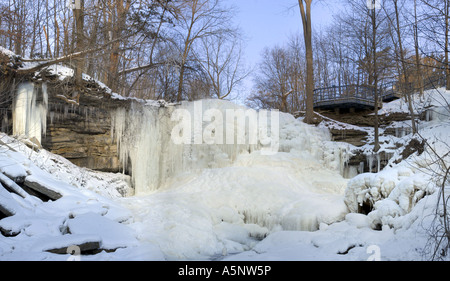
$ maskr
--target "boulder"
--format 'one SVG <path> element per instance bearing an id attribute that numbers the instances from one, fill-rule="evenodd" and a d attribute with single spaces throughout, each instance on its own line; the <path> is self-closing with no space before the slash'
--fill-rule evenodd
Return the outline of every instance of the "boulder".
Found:
<path id="1" fill-rule="evenodd" d="M 44 195 L 52 200 L 56 200 L 62 197 L 62 194 L 52 188 L 46 184 L 42 182 L 38 181 L 35 177 L 30 176 L 25 178 L 25 180 L 24 185 L 29 188 L 35 191 Z"/>

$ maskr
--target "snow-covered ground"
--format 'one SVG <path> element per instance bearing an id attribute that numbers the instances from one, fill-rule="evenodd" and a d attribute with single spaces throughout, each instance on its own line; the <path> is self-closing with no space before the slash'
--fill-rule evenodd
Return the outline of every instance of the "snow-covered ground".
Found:
<path id="1" fill-rule="evenodd" d="M 209 167 L 176 175 L 157 190 L 149 193 L 124 197 L 130 188 L 130 177 L 120 174 L 100 173 L 76 167 L 68 161 L 43 150 L 36 152 L 6 135 L 0 135 L 0 171 L 11 178 L 22 177 L 39 182 L 63 196 L 59 199 L 46 202 L 27 194 L 9 192 L 0 185 L 0 203 L 9 207 L 13 215 L 0 220 L 0 260 L 66 260 L 70 259 L 93 260 L 380 260 L 419 260 L 428 258 L 429 234 L 433 221 L 437 197 L 434 175 L 429 173 L 433 156 L 428 148 L 420 157 L 417 153 L 397 164 L 392 163 L 379 173 L 362 174 L 350 179 L 342 178 L 342 169 L 351 147 L 347 144 L 332 142 L 329 132 L 323 127 L 309 126 L 287 114 L 280 114 L 280 151 L 270 156 L 257 151 L 241 153 L 234 162 L 218 167 Z M 420 124 L 420 133 L 441 156 L 450 151 L 445 142 L 450 138 L 450 124 L 441 102 L 436 102 L 434 118 Z M 69 251 L 57 254 L 47 251 L 87 242 L 97 242 L 102 252 L 71 256 Z M 356 213 L 359 203 L 370 202 L 375 208 L 367 215 Z M 394 111 L 401 107 L 398 100 L 383 109 Z M 396 141 L 406 144 L 411 139 L 410 135 L 396 137 Z M 433 100 L 442 95 L 431 91 L 426 94 Z M 440 91 L 446 99 L 450 92 Z"/>

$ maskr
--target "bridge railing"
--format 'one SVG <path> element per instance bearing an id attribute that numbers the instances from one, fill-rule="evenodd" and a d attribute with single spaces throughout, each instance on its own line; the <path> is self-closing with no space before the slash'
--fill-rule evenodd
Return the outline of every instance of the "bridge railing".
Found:
<path id="1" fill-rule="evenodd" d="M 358 100 L 363 100 L 369 102 L 374 102 L 374 87 L 369 86 L 357 85 L 346 85 L 342 86 L 335 86 L 323 88 L 315 89 L 314 92 L 314 102 L 317 103 L 328 101 L 333 101 Z"/>
<path id="2" fill-rule="evenodd" d="M 352 85 L 334 86 L 315 89 L 314 92 L 314 107 L 325 106 L 337 106 L 346 103 L 359 104 L 367 106 L 375 106 L 375 95 L 374 91 L 375 87 L 370 85 L 356 85 Z M 412 82 L 410 83 L 399 83 L 398 80 L 389 80 L 382 83 L 378 86 L 379 105 L 381 105 L 383 101 L 402 97 L 405 92 L 418 92 L 417 83 Z M 445 86 L 445 76 L 439 75 L 424 78 L 424 90 Z"/>

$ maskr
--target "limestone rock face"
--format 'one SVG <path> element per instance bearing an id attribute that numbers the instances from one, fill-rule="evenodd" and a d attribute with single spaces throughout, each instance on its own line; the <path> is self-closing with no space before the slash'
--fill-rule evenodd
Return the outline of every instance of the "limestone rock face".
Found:
<path id="1" fill-rule="evenodd" d="M 62 81 L 56 77 L 45 76 L 46 83 L 48 84 L 48 103 L 47 126 L 46 134 L 42 136 L 42 147 L 69 160 L 78 166 L 106 172 L 122 172 L 118 155 L 117 145 L 113 139 L 111 129 L 111 111 L 118 107 L 128 107 L 130 102 L 125 100 L 113 99 L 108 91 L 92 81 L 84 81 L 84 86 L 78 100 L 78 104 L 68 103 L 66 98 L 61 98 L 61 92 L 65 97 L 70 96 L 76 90 L 70 80 Z M 63 93 L 60 89 L 64 89 Z"/>
<path id="2" fill-rule="evenodd" d="M 120 170 L 116 144 L 111 136 L 111 118 L 108 108 L 99 108 L 87 106 L 73 106 L 62 103 L 60 104 L 52 104 L 49 109 L 49 114 L 47 120 L 47 129 L 46 136 L 43 137 L 42 146 L 53 153 L 63 156 L 78 166 L 85 167 L 97 170 L 111 172 L 118 172 Z"/>
<path id="3" fill-rule="evenodd" d="M 353 129 L 332 129 L 334 128 L 330 129 L 330 134 L 331 132 L 334 141 L 345 142 L 346 142 L 353 145 L 358 147 L 362 146 L 366 143 L 365 140 L 369 134 L 365 131 Z"/>
<path id="4" fill-rule="evenodd" d="M 0 48 L 0 100 L 0 130 L 8 134 L 13 134 L 12 103 L 19 84 L 25 82 L 34 83 L 35 87 L 41 87 L 45 82 L 47 90 L 48 100 L 46 129 L 42 133 L 39 143 L 35 143 L 37 148 L 43 148 L 51 152 L 62 156 L 79 166 L 106 172 L 117 172 L 121 170 L 116 144 L 113 139 L 111 129 L 111 111 L 119 107 L 127 107 L 131 102 L 126 100 L 114 99 L 111 94 L 111 90 L 104 85 L 85 75 L 82 85 L 76 85 L 72 69 L 58 64 L 43 68 L 38 71 L 26 71 L 25 63 L 22 58 L 10 52 Z"/>

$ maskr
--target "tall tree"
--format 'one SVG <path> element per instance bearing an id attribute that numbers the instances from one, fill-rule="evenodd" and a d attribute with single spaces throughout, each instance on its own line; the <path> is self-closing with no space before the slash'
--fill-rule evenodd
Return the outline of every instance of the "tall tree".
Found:
<path id="1" fill-rule="evenodd" d="M 449 56 L 450 48 L 449 50 L 450 36 L 450 0 L 422 0 L 423 5 L 427 10 L 424 15 L 426 20 L 422 20 L 422 33 L 430 43 L 426 46 L 437 46 L 437 50 L 432 52 L 428 51 L 427 53 L 443 53 L 442 68 L 444 69 L 446 80 L 446 89 L 450 91 L 450 73 Z"/>
<path id="2" fill-rule="evenodd" d="M 312 0 L 298 0 L 299 4 L 303 27 L 303 31 L 305 44 L 306 56 L 307 67 L 306 76 L 307 74 L 306 83 L 306 114 L 304 119 L 306 123 L 311 124 L 314 122 L 314 113 L 313 109 L 314 105 L 314 73 L 312 41 L 312 31 L 311 10 L 311 6 Z"/>
<path id="3" fill-rule="evenodd" d="M 131 0 L 107 0 L 106 21 L 105 23 L 107 27 L 105 34 L 110 42 L 116 39 L 121 38 L 128 27 L 126 25 L 128 12 L 131 6 Z M 119 83 L 119 74 L 120 58 L 124 51 L 120 47 L 126 44 L 126 40 L 119 40 L 110 45 L 108 64 L 106 73 L 106 79 L 104 79 L 109 87 L 114 91 L 118 91 Z"/>
<path id="4" fill-rule="evenodd" d="M 410 79 L 409 70 L 407 66 L 406 55 L 406 50 L 402 47 L 404 46 L 403 41 L 402 31 L 400 21 L 400 13 L 398 0 L 392 0 L 393 8 L 393 12 L 395 20 L 392 19 L 389 12 L 387 10 L 385 6 L 384 9 L 389 20 L 392 28 L 395 32 L 396 38 L 392 37 L 394 46 L 399 46 L 395 48 L 395 55 L 397 63 L 400 67 L 399 76 L 399 80 L 400 90 L 404 96 L 407 103 L 411 118 L 411 123 L 412 133 L 415 134 L 417 133 L 413 103 L 412 99 L 413 89 L 410 85 Z"/>
<path id="5" fill-rule="evenodd" d="M 258 70 L 254 77 L 254 86 L 253 93 L 247 98 L 247 104 L 252 107 L 267 109 L 278 109 L 281 111 L 295 114 L 296 112 L 305 110 L 305 68 L 306 68 L 304 60 L 305 54 L 304 45 L 300 36 L 293 36 L 287 46 L 277 46 L 270 48 L 266 48 L 263 52 L 260 64 L 258 66 Z"/>
<path id="6" fill-rule="evenodd" d="M 181 101 L 183 98 L 185 77 L 188 67 L 187 63 L 197 42 L 200 39 L 208 37 L 212 37 L 228 31 L 228 28 L 231 16 L 230 10 L 222 7 L 220 0 L 181 0 L 179 19 L 178 22 L 180 26 L 179 32 L 182 42 L 180 47 L 179 78 L 177 97 L 177 101 Z"/>
<path id="7" fill-rule="evenodd" d="M 419 34 L 418 25 L 417 4 L 417 0 L 414 0 L 414 16 L 413 33 L 414 45 L 415 55 L 416 73 L 416 77 L 418 86 L 415 88 L 419 88 L 421 98 L 423 97 L 424 91 L 424 82 L 423 75 L 421 67 L 420 55 L 419 50 Z"/>
<path id="8" fill-rule="evenodd" d="M 234 32 L 230 32 L 230 34 L 223 34 L 210 38 L 202 38 L 202 43 L 201 47 L 202 51 L 199 55 L 203 55 L 205 58 L 198 58 L 204 71 L 206 74 L 212 87 L 213 94 L 219 99 L 225 99 L 242 84 L 243 80 L 248 76 L 249 72 L 243 68 L 243 58 L 241 37 L 237 30 Z"/>
<path id="9" fill-rule="evenodd" d="M 76 29 L 74 35 L 75 35 L 76 47 L 75 52 L 80 52 L 84 50 L 84 0 L 76 0 L 73 6 L 74 17 Z M 82 76 L 84 65 L 84 61 L 82 57 L 76 57 L 75 75 L 75 79 L 76 87 L 81 92 L 82 82 Z M 80 93 L 74 92 L 72 98 L 80 95 Z"/>
<path id="10" fill-rule="evenodd" d="M 378 78 L 377 63 L 377 29 L 378 31 L 377 18 L 376 7 L 372 7 L 369 11 L 372 25 L 372 51 L 373 55 L 372 57 L 373 61 L 374 75 L 374 97 L 375 101 L 374 108 L 375 117 L 374 122 L 374 128 L 375 132 L 374 137 L 374 142 L 375 140 L 373 151 L 378 152 L 380 148 L 379 139 L 379 120 L 378 116 L 379 104 Z"/>

